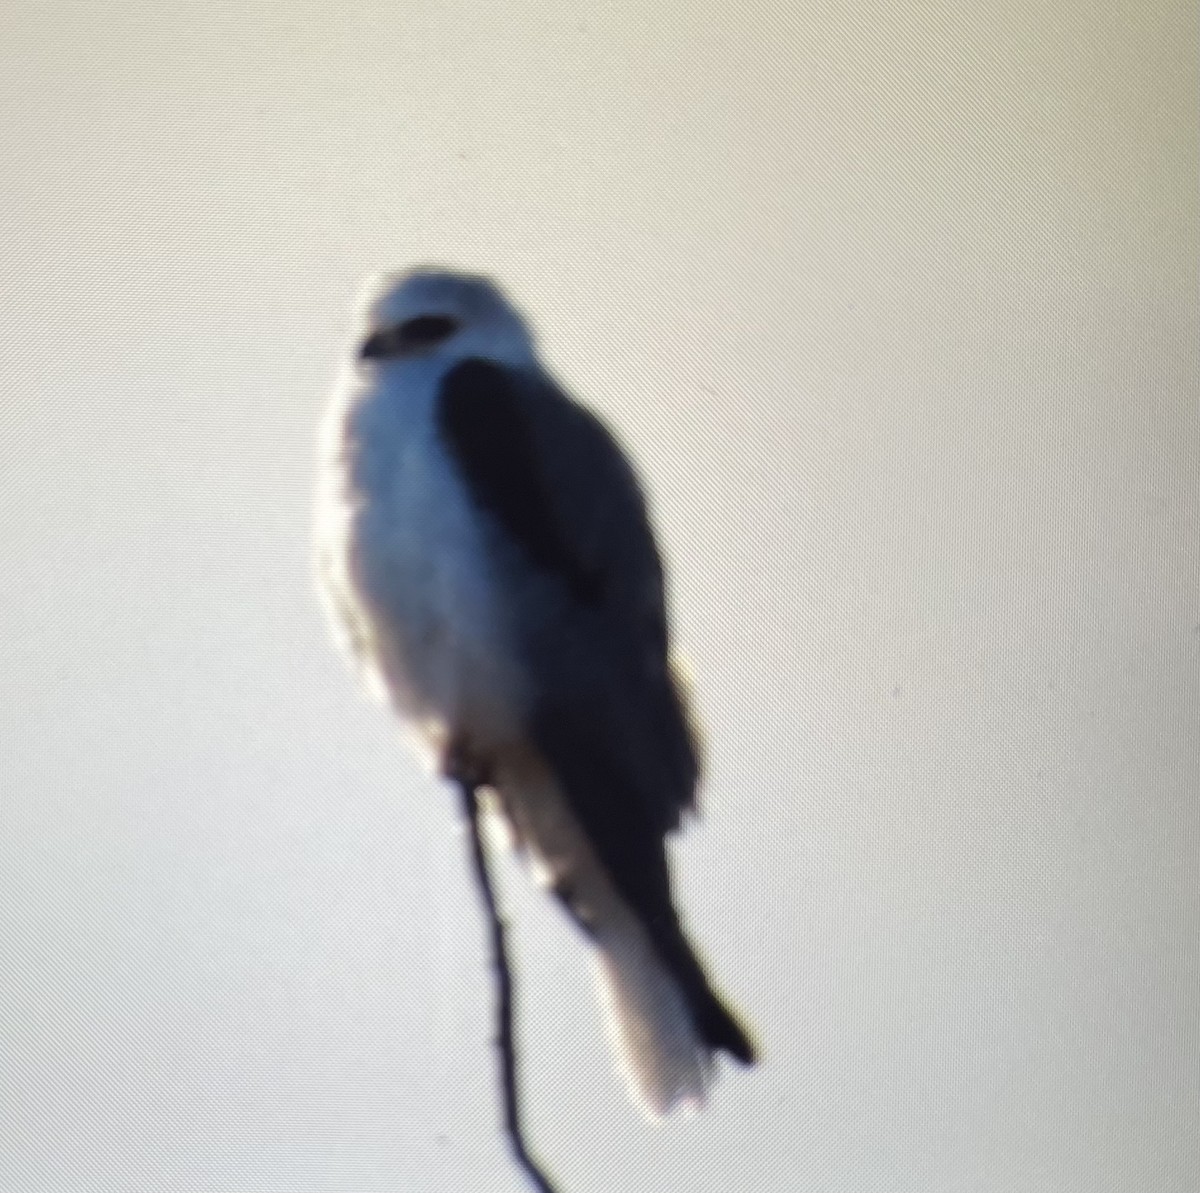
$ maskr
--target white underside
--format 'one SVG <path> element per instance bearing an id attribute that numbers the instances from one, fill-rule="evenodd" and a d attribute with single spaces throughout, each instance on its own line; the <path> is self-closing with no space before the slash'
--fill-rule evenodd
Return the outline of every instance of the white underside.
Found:
<path id="1" fill-rule="evenodd" d="M 401 401 L 362 398 L 352 375 L 344 381 L 345 397 L 331 409 L 322 440 L 323 469 L 318 515 L 320 579 L 328 603 L 372 689 L 388 698 L 420 743 L 439 754 L 451 733 L 468 728 L 484 741 L 503 740 L 518 734 L 525 689 L 512 650 L 484 545 L 478 516 L 437 431 L 433 413 L 439 370 L 415 367 Z M 363 438 L 375 466 L 361 464 L 355 479 L 341 457 L 348 426 Z"/>

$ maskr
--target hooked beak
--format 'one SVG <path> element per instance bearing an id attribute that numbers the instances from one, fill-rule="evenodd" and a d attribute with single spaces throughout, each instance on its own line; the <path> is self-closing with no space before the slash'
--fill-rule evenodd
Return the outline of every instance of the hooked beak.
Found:
<path id="1" fill-rule="evenodd" d="M 359 358 L 365 360 L 377 360 L 399 355 L 401 348 L 397 328 L 390 328 L 372 333 L 364 342 L 359 351 Z"/>

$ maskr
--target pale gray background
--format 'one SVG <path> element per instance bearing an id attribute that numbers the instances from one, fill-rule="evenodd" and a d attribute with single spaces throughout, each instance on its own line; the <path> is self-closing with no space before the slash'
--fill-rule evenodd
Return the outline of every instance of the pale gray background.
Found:
<path id="1" fill-rule="evenodd" d="M 361 275 L 431 259 L 493 272 L 531 314 L 559 373 L 615 425 L 644 470 L 673 571 L 676 618 L 710 730 L 706 817 L 675 851 L 681 902 L 720 979 L 760 1032 L 762 1069 L 727 1074 L 703 1118 L 655 1131 L 631 1110 L 605 1051 L 585 951 L 512 865 L 502 871 L 516 926 L 529 1129 L 566 1193 L 596 1190 L 1176 1191 L 1199 1183 L 1200 663 L 1197 22 L 1182 3 L 654 4 L 5 3 L 0 18 L 0 935 L 0 1188 L 7 1190 L 519 1190 L 497 1129 L 483 937 L 450 796 L 414 769 L 387 715 L 358 694 L 323 625 L 310 580 L 312 441 Z"/>

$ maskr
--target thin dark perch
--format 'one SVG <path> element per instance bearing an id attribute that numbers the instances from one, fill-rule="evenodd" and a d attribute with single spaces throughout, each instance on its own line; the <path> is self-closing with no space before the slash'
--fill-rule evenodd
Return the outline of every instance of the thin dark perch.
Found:
<path id="1" fill-rule="evenodd" d="M 454 776 L 452 780 L 459 791 L 468 823 L 473 868 L 489 921 L 492 960 L 497 989 L 497 1031 L 495 1042 L 499 1053 L 505 1126 L 515 1158 L 539 1193 L 556 1193 L 527 1148 L 520 1119 L 516 1074 L 516 1059 L 513 1038 L 513 985 L 506 944 L 506 926 L 499 912 L 480 831 L 477 787 L 470 780 Z"/>

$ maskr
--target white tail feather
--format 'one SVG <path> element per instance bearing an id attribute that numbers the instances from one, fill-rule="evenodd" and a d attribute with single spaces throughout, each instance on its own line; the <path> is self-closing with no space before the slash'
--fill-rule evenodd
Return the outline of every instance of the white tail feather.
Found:
<path id="1" fill-rule="evenodd" d="M 601 996 L 605 1006 L 611 1041 L 634 1100 L 652 1120 L 661 1120 L 677 1110 L 693 1113 L 703 1108 L 714 1069 L 711 1050 L 697 1034 L 677 984 L 656 955 L 640 924 L 627 918 L 600 935 L 596 953 Z"/>

